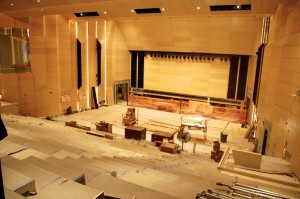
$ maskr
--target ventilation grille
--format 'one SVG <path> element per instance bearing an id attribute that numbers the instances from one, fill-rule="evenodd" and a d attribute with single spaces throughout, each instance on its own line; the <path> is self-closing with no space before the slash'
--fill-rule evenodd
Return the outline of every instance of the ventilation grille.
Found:
<path id="1" fill-rule="evenodd" d="M 251 10 L 251 4 L 244 4 L 240 5 L 211 5 L 210 8 L 211 11 L 229 11 L 244 10 Z"/>
<path id="2" fill-rule="evenodd" d="M 161 12 L 160 8 L 145 8 L 143 9 L 135 9 L 135 12 L 138 14 L 146 14 L 157 13 L 161 13 Z"/>
<path id="3" fill-rule="evenodd" d="M 74 13 L 76 17 L 88 17 L 99 16 L 98 12 L 83 12 L 79 13 Z"/>

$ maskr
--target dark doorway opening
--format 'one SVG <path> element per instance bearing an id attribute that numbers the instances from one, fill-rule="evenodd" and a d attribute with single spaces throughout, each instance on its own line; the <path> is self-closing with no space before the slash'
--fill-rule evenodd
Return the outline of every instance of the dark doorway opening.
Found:
<path id="1" fill-rule="evenodd" d="M 261 154 L 264 155 L 265 155 L 267 143 L 268 135 L 268 130 L 265 129 L 264 134 L 262 148 Z"/>
<path id="2" fill-rule="evenodd" d="M 128 97 L 129 83 L 125 82 L 127 83 L 116 83 L 115 86 L 115 103 L 118 104 L 122 104 L 127 105 L 128 101 Z"/>

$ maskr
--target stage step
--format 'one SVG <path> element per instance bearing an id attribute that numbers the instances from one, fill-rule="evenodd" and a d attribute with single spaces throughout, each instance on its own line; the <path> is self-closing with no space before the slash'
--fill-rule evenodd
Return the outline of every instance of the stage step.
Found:
<path id="1" fill-rule="evenodd" d="M 60 176 L 45 170 L 29 164 L 15 158 L 14 157 L 6 156 L 1 159 L 2 165 L 3 165 L 11 169 L 19 172 L 35 180 L 36 189 L 37 191 L 46 186 L 53 181 L 59 178 L 60 178 Z"/>
<path id="2" fill-rule="evenodd" d="M 52 165 L 59 165 L 64 168 L 74 170 L 84 174 L 86 183 L 92 178 L 98 175 L 102 172 L 104 172 L 103 170 L 101 171 L 98 169 L 82 162 L 77 159 L 75 159 L 68 157 L 62 160 L 54 157 L 50 157 L 44 160 L 46 162 Z"/>
<path id="3" fill-rule="evenodd" d="M 5 199 L 26 199 L 26 198 L 19 194 L 13 191 L 8 189 L 9 188 L 4 187 L 4 193 Z"/>
<path id="4" fill-rule="evenodd" d="M 21 151 L 27 149 L 27 147 L 21 145 L 7 140 L 8 139 L 3 139 L 2 141 L 1 139 L 0 146 L 0 153 L 7 154 L 9 154 Z"/>
<path id="5" fill-rule="evenodd" d="M 2 174 L 4 187 L 19 194 L 23 194 L 36 191 L 34 179 L 31 178 L 19 172 L 9 168 L 6 166 L 2 165 Z"/>
<path id="6" fill-rule="evenodd" d="M 45 161 L 35 157 L 31 156 L 23 160 L 22 161 L 35 166 L 46 170 L 52 172 L 56 174 L 64 177 L 73 181 L 77 182 L 81 184 L 85 184 L 85 177 L 83 173 L 73 170 L 74 169 L 65 168 L 63 164 L 59 163 L 59 162 L 55 165 L 50 164 Z"/>
<path id="7" fill-rule="evenodd" d="M 52 156 L 60 159 L 63 159 L 67 157 L 71 157 L 77 159 L 81 157 L 82 156 L 68 151 L 62 150 L 60 150 L 54 153 L 50 155 Z"/>
<path id="8" fill-rule="evenodd" d="M 148 188 L 122 180 L 117 177 L 115 177 L 101 174 L 91 180 L 87 185 L 93 188 L 100 190 L 102 190 L 109 195 L 110 195 L 124 199 L 130 199 L 134 197 L 132 196 L 136 196 L 137 199 L 141 198 L 142 199 L 156 199 L 160 198 L 167 199 L 174 199 L 174 196 L 169 195 L 165 193 L 156 191 L 150 188 Z"/>
<path id="9" fill-rule="evenodd" d="M 11 156 L 20 160 L 22 160 L 31 156 L 32 156 L 36 157 L 40 159 L 45 159 L 49 157 L 50 156 L 46 154 L 32 149 L 30 148 L 27 149 L 22 151 L 21 151 L 12 155 Z"/>
<path id="10" fill-rule="evenodd" d="M 80 184 L 64 178 L 59 178 L 47 186 L 42 189 L 38 191 L 36 195 L 31 197 L 31 198 L 35 199 L 59 199 L 57 198 L 65 199 L 69 199 L 67 198 L 74 199 L 102 199 L 104 195 L 104 193 L 96 189 L 91 188 L 87 186 Z"/>

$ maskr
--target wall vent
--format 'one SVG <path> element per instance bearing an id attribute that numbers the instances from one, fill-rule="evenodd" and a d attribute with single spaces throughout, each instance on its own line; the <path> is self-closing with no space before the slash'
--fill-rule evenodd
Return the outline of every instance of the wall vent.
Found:
<path id="1" fill-rule="evenodd" d="M 74 13 L 76 17 L 88 17 L 99 16 L 98 12 L 82 12 L 78 13 Z"/>
<path id="2" fill-rule="evenodd" d="M 251 10 L 251 4 L 244 4 L 240 5 L 211 5 L 210 8 L 211 11 L 229 11 L 244 10 Z"/>
<path id="3" fill-rule="evenodd" d="M 144 8 L 142 9 L 135 9 L 135 12 L 138 14 L 146 14 L 157 13 L 161 13 L 161 12 L 160 8 Z"/>

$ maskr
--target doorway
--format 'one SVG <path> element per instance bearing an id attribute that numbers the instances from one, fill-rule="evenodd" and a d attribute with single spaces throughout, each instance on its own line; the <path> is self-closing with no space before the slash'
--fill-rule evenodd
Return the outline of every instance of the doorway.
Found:
<path id="1" fill-rule="evenodd" d="M 129 80 L 125 81 L 121 81 L 115 82 L 115 104 L 117 104 L 128 105 L 128 101 L 129 85 Z"/>

